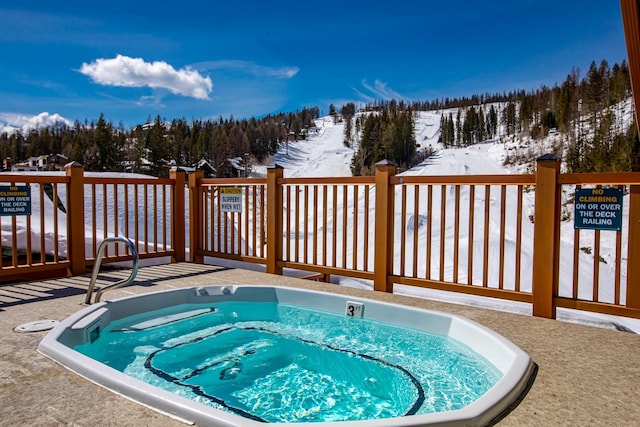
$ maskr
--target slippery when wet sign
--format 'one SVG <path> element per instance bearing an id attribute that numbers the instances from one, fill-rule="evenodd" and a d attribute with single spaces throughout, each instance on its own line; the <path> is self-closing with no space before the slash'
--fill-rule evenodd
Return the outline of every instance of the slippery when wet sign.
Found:
<path id="1" fill-rule="evenodd" d="M 242 188 L 232 187 L 221 187 L 219 191 L 220 191 L 220 204 L 222 212 L 242 212 Z"/>

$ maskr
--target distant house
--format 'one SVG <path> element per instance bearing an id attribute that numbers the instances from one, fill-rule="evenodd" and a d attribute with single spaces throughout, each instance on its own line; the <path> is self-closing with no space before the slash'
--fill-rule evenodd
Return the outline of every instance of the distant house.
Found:
<path id="1" fill-rule="evenodd" d="M 154 128 L 156 124 L 155 120 L 154 122 L 148 122 L 144 124 L 140 125 L 143 131 L 148 131 Z M 163 127 L 167 132 L 171 127 L 171 123 L 166 121 L 161 121 L 163 122 L 160 122 L 161 127 Z"/>
<path id="2" fill-rule="evenodd" d="M 47 163 L 47 155 L 42 155 L 40 156 L 30 157 L 24 162 L 17 163 L 12 166 L 12 171 L 18 171 L 22 172 L 27 171 L 44 171 Z"/>
<path id="3" fill-rule="evenodd" d="M 47 162 L 47 157 L 49 156 L 43 155 L 42 155 L 34 157 L 30 157 L 27 161 L 31 166 L 37 168 L 34 170 L 40 171 L 45 170 Z"/>
<path id="4" fill-rule="evenodd" d="M 216 176 L 216 169 L 207 161 L 203 158 L 196 164 L 195 169 L 198 170 L 202 170 L 204 174 L 204 178 L 211 178 Z"/>
<path id="5" fill-rule="evenodd" d="M 139 169 L 140 171 L 144 172 L 148 172 L 152 170 L 152 168 L 153 164 L 148 160 L 145 158 L 144 158 L 140 160 Z"/>
<path id="6" fill-rule="evenodd" d="M 233 178 L 248 177 L 248 171 L 245 165 L 245 160 L 241 157 L 236 157 L 234 158 L 229 158 L 224 161 L 219 165 L 218 170 L 217 177 L 222 178 Z"/>
<path id="7" fill-rule="evenodd" d="M 30 157 L 24 162 L 15 163 L 11 167 L 11 171 L 60 171 L 64 169 L 64 165 L 68 163 L 68 158 L 61 154 L 51 154 L 49 155 L 43 155 Z M 5 163 L 5 169 L 7 166 Z"/>
<path id="8" fill-rule="evenodd" d="M 47 170 L 51 170 L 60 171 L 64 169 L 64 165 L 68 164 L 69 159 L 65 156 L 61 154 L 51 154 L 47 156 L 46 165 Z"/>
<path id="9" fill-rule="evenodd" d="M 30 162 L 26 161 L 27 162 L 21 162 L 13 164 L 11 168 L 11 171 L 15 172 L 34 171 L 38 171 L 37 166 L 32 166 Z"/>
<path id="10" fill-rule="evenodd" d="M 216 169 L 208 162 L 203 157 L 200 161 L 193 166 L 178 166 L 175 160 L 169 161 L 169 166 L 173 168 L 177 168 L 184 171 L 188 174 L 199 170 L 203 171 L 204 178 L 211 178 L 216 177 Z"/>

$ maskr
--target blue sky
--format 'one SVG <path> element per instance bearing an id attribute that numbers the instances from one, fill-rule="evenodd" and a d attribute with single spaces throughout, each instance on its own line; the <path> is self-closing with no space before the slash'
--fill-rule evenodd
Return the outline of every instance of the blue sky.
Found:
<path id="1" fill-rule="evenodd" d="M 326 2 L 256 1 L 200 2 L 126 1 L 0 1 L 0 125 L 21 126 L 59 116 L 71 121 L 96 120 L 102 112 L 109 121 L 129 127 L 159 115 L 167 119 L 246 118 L 317 105 L 325 115 L 331 102 L 338 107 L 349 101 L 358 103 L 381 99 L 428 100 L 518 89 L 531 90 L 546 85 L 560 84 L 574 66 L 585 72 L 592 61 L 620 62 L 627 57 L 618 0 L 595 1 L 555 0 L 471 1 L 385 0 Z"/>

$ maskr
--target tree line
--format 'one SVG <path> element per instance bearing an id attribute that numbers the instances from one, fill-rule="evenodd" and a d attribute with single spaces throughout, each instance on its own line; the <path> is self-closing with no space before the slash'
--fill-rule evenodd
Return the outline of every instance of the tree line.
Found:
<path id="1" fill-rule="evenodd" d="M 598 65 L 594 60 L 582 79 L 578 68 L 574 68 L 560 85 L 556 84 L 550 87 L 544 85 L 537 90 L 477 95 L 461 98 L 447 98 L 431 101 L 399 102 L 399 109 L 418 111 L 441 110 L 440 141 L 446 146 L 466 146 L 491 139 L 515 136 L 532 139 L 534 143 L 552 132 L 559 134 L 561 141 L 555 154 L 563 155 L 569 172 L 611 172 L 640 171 L 640 145 L 632 102 L 627 102 L 632 96 L 629 69 L 626 60 L 611 66 L 603 59 Z M 385 101 L 378 101 L 367 105 L 361 110 L 372 112 L 383 111 L 389 103 Z"/>
<path id="2" fill-rule="evenodd" d="M 487 107 L 482 105 L 478 106 L 471 106 L 466 109 L 462 119 L 462 109 L 457 110 L 455 120 L 451 111 L 449 114 L 442 114 L 440 124 L 440 140 L 446 147 L 453 146 L 466 146 L 492 139 L 497 135 L 498 129 L 498 112 L 494 105 L 492 104 Z"/>
<path id="3" fill-rule="evenodd" d="M 632 103 L 625 102 L 632 97 L 629 69 L 626 61 L 610 66 L 605 59 L 598 64 L 592 62 L 584 77 L 580 79 L 580 71 L 574 68 L 560 86 L 545 87 L 530 92 L 520 91 L 501 97 L 494 97 L 495 104 L 481 106 L 472 105 L 458 110 L 455 123 L 452 116 L 443 116 L 441 140 L 445 145 L 466 145 L 495 137 L 495 119 L 497 110 L 504 138 L 518 134 L 536 141 L 555 131 L 563 138 L 557 154 L 564 155 L 568 172 L 615 172 L 640 171 L 640 145 Z M 489 107 L 490 120 L 484 120 L 483 113 Z M 629 123 L 629 118 L 633 118 L 633 123 Z"/>
<path id="4" fill-rule="evenodd" d="M 563 155 L 569 172 L 609 172 L 640 171 L 640 145 L 632 102 L 627 102 L 632 96 L 629 69 L 626 61 L 610 66 L 605 59 L 598 64 L 593 61 L 584 77 L 580 78 L 580 70 L 573 68 L 561 85 L 544 86 L 532 91 L 516 91 L 428 101 L 375 101 L 360 108 L 365 114 L 355 120 L 356 132 L 352 133 L 351 119 L 345 125 L 345 145 L 349 145 L 361 135 L 361 140 L 352 163 L 353 174 L 372 173 L 372 165 L 383 158 L 391 159 L 403 168 L 410 167 L 429 154 L 424 149 L 419 151 L 413 134 L 409 135 L 397 130 L 414 127 L 410 112 L 429 111 L 441 111 L 440 142 L 447 146 L 466 146 L 489 140 L 501 140 L 517 136 L 522 139 L 541 140 L 551 132 L 560 135 L 561 142 L 556 148 L 556 154 Z M 342 108 L 352 112 L 348 103 Z M 629 118 L 635 121 L 629 124 Z"/>
<path id="5" fill-rule="evenodd" d="M 375 162 L 385 159 L 392 161 L 401 169 L 408 169 L 418 162 L 418 147 L 415 137 L 415 132 L 414 114 L 412 109 L 392 100 L 384 105 L 375 113 L 360 115 L 355 119 L 356 136 L 361 134 L 351 165 L 352 175 L 373 175 Z M 349 145 L 349 136 L 346 131 L 349 127 L 345 126 L 345 144 Z M 350 106 L 346 110 L 351 111 Z M 348 122 L 352 121 L 350 116 Z"/>
<path id="6" fill-rule="evenodd" d="M 169 164 L 190 166 L 205 158 L 214 167 L 218 167 L 228 158 L 249 156 L 259 162 L 276 152 L 279 144 L 289 140 L 301 138 L 319 116 L 319 108 L 314 107 L 288 113 L 280 113 L 259 118 L 243 119 L 194 120 L 189 122 L 185 119 L 173 119 L 170 123 L 159 116 L 143 125 L 139 125 L 127 130 L 122 124 L 115 126 L 102 115 L 95 121 L 81 123 L 77 121 L 71 126 L 59 122 L 52 126 L 32 129 L 25 133 L 21 131 L 0 134 L 0 156 L 18 161 L 45 154 L 59 153 L 83 165 L 87 171 L 117 171 L 142 172 L 158 176 L 167 176 Z"/>

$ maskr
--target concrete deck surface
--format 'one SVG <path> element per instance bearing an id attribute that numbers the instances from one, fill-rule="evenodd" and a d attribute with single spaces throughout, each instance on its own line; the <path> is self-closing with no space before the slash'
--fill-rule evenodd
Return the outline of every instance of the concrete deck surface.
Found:
<path id="1" fill-rule="evenodd" d="M 498 332 L 527 352 L 539 368 L 535 382 L 527 395 L 515 410 L 500 422 L 498 426 L 640 426 L 640 335 L 496 311 L 362 290 L 243 270 L 184 263 L 141 268 L 134 285 L 108 292 L 103 298 L 111 299 L 133 294 L 185 286 L 228 284 L 264 284 L 321 290 L 442 311 L 465 316 Z M 14 328 L 23 323 L 44 319 L 60 320 L 81 309 L 89 279 L 84 276 L 0 286 L 0 426 L 181 426 L 185 424 L 130 401 L 88 381 L 60 366 L 36 352 L 37 344 L 47 332 L 17 333 Z M 101 273 L 98 285 L 129 276 L 127 270 Z"/>

